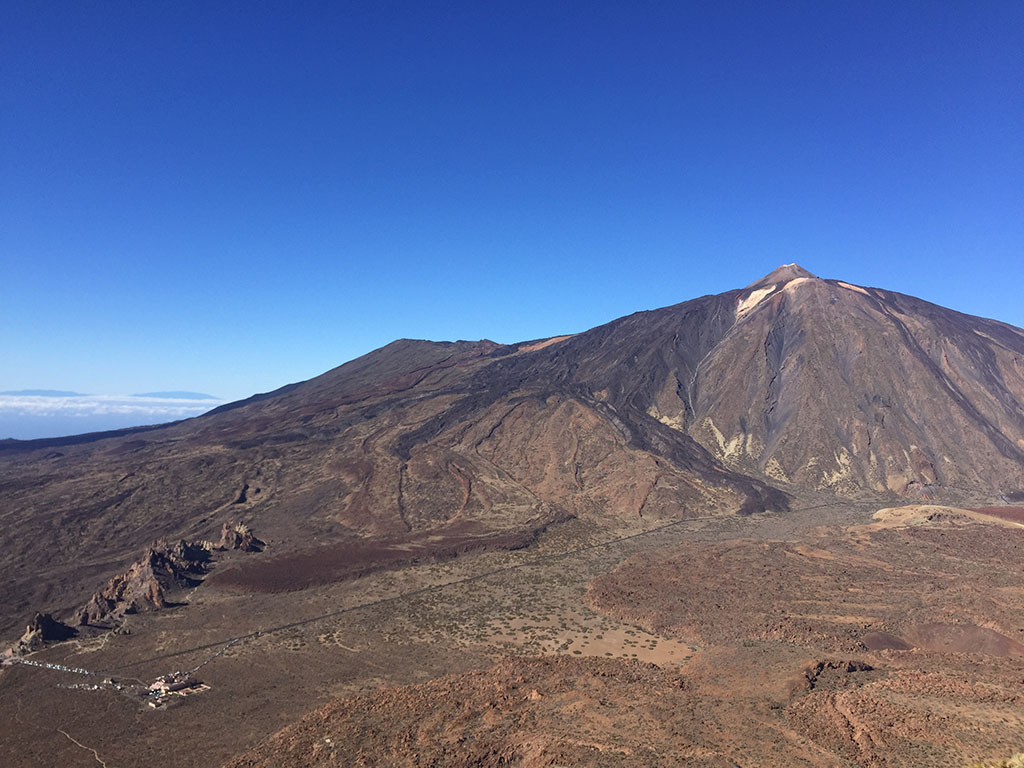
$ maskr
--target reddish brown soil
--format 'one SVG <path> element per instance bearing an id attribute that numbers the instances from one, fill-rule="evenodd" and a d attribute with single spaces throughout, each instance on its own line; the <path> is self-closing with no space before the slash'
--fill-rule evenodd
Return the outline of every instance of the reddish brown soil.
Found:
<path id="1" fill-rule="evenodd" d="M 230 764 L 230 768 L 322 766 L 437 766 L 495 768 L 499 766 L 697 766 L 725 768 L 752 751 L 737 745 L 722 720 L 725 708 L 713 705 L 678 673 L 628 661 L 559 657 L 535 659 L 508 659 L 489 670 L 435 680 L 428 683 L 339 701 L 318 710 Z M 733 702 L 737 715 L 748 710 L 739 698 Z M 778 737 L 785 724 L 764 728 Z M 812 751 L 797 749 L 809 758 Z"/>
<path id="2" fill-rule="evenodd" d="M 990 516 L 1017 523 L 1024 524 L 1024 507 L 1004 506 L 994 506 L 990 507 L 975 508 L 973 511 Z"/>
<path id="3" fill-rule="evenodd" d="M 913 646 L 901 638 L 886 632 L 877 632 L 873 631 L 867 633 L 863 636 L 862 641 L 867 649 L 873 651 L 892 650 L 903 651 L 910 650 Z"/>
<path id="4" fill-rule="evenodd" d="M 490 531 L 474 521 L 457 521 L 441 531 L 424 532 L 400 538 L 359 540 L 315 547 L 249 562 L 243 562 L 216 572 L 205 580 L 206 586 L 249 592 L 286 592 L 352 579 L 379 570 L 452 557 L 471 552 L 520 549 L 529 545 L 547 525 L 561 521 L 553 519 L 524 530 L 499 532 Z"/>
<path id="5" fill-rule="evenodd" d="M 1019 745 L 1024 690 L 1015 690 L 1008 677 L 1021 673 L 1022 667 L 995 666 L 971 671 L 973 683 L 963 681 L 967 668 L 944 669 L 934 656 L 907 667 L 889 662 L 883 670 L 855 659 L 809 659 L 782 645 L 710 649 L 679 671 L 624 660 L 571 658 L 507 659 L 491 669 L 340 700 L 316 710 L 232 762 L 226 768 L 310 766 L 518 766 L 526 768 L 565 766 L 710 766 L 761 765 L 830 768 L 837 766 L 964 766 L 977 756 L 1009 754 Z"/>
<path id="6" fill-rule="evenodd" d="M 959 527 L 917 527 L 853 531 L 822 531 L 804 542 L 733 540 L 711 546 L 695 543 L 635 556 L 611 574 L 593 581 L 588 597 L 590 606 L 686 640 L 700 642 L 735 642 L 747 638 L 783 640 L 837 652 L 854 652 L 865 647 L 863 640 L 870 633 L 888 633 L 916 645 L 907 633 L 920 626 L 935 624 L 997 627 L 996 633 L 1011 638 L 1024 636 L 1024 591 L 1021 587 L 1021 564 L 1024 560 L 1024 531 L 978 524 Z M 1000 644 L 961 631 L 962 637 L 947 650 L 966 649 L 974 643 L 983 654 Z"/>
<path id="7" fill-rule="evenodd" d="M 615 571 L 592 581 L 587 603 L 617 617 L 687 641 L 714 644 L 724 656 L 730 647 L 779 641 L 815 652 L 860 654 L 880 677 L 858 685 L 819 686 L 786 704 L 790 726 L 837 759 L 859 766 L 960 766 L 1003 749 L 1005 755 L 1017 751 L 1024 728 L 1024 644 L 1015 639 L 1024 637 L 1024 589 L 1021 585 L 1024 532 L 993 525 L 975 524 L 895 529 L 862 528 L 821 530 L 801 542 L 734 540 L 708 546 L 694 543 L 634 556 Z M 783 666 L 763 670 L 764 680 L 779 679 Z"/>
<path id="8" fill-rule="evenodd" d="M 935 651 L 951 653 L 969 653 L 993 656 L 1013 656 L 1024 657 L 1024 644 L 1015 641 L 991 629 L 969 624 L 955 625 L 940 623 L 929 623 L 910 627 L 905 633 L 906 640 L 915 647 Z"/>
<path id="9" fill-rule="evenodd" d="M 948 653 L 968 653 L 992 656 L 1011 656 L 1024 657 L 1024 645 L 993 630 L 971 624 L 928 623 L 906 627 L 902 638 L 885 632 L 869 632 L 861 639 L 869 650 L 909 650 L 913 648 Z"/>

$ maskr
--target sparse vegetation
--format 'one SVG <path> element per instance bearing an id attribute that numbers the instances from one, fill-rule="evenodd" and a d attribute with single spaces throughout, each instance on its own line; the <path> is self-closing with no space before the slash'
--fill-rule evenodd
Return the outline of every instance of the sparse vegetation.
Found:
<path id="1" fill-rule="evenodd" d="M 1024 768 L 1024 753 L 1018 753 L 1008 758 L 994 762 L 978 762 L 971 765 L 970 768 Z"/>

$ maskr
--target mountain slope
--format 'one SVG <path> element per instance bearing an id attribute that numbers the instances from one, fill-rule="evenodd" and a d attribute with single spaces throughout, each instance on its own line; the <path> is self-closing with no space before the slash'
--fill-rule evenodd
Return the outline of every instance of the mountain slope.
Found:
<path id="1" fill-rule="evenodd" d="M 808 277 L 782 276 L 740 294 L 737 323 L 703 362 L 695 380 L 689 432 L 720 457 L 737 467 L 756 469 L 801 487 L 830 487 L 847 493 L 861 487 L 913 496 L 943 495 L 962 489 L 1012 491 L 1021 488 L 1024 463 L 1024 332 L 1001 323 L 965 315 L 900 294 Z"/>
<path id="2" fill-rule="evenodd" d="M 485 545 L 497 534 L 538 530 L 571 514 L 606 523 L 637 516 L 665 519 L 789 508 L 787 494 L 829 493 L 926 495 L 944 500 L 994 500 L 1024 487 L 1024 332 L 997 322 L 968 316 L 895 293 L 817 278 L 795 265 L 786 265 L 748 287 L 626 317 L 577 335 L 522 343 L 398 341 L 310 380 L 215 409 L 201 417 L 155 429 L 92 439 L 0 444 L 0 578 L 12 585 L 0 622 L 3 631 L 33 609 L 69 609 L 157 536 L 212 537 L 227 518 L 248 522 L 277 552 L 358 539 L 473 538 Z"/>

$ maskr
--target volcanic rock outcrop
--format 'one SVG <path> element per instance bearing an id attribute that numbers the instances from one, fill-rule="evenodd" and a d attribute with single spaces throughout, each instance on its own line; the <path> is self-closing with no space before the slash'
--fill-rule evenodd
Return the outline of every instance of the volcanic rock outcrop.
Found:
<path id="1" fill-rule="evenodd" d="M 128 570 L 111 578 L 104 588 L 94 594 L 77 615 L 79 625 L 111 623 L 121 620 L 125 615 L 150 610 L 165 608 L 167 604 L 165 590 L 197 585 L 211 556 L 206 542 L 191 543 L 180 540 L 172 544 L 157 542 L 148 549 L 142 558 L 131 565 Z"/>
<path id="2" fill-rule="evenodd" d="M 46 644 L 67 640 L 76 634 L 76 630 L 48 614 L 38 612 L 27 626 L 24 633 L 17 643 L 5 652 L 4 656 L 19 655 L 42 649 Z"/>
<path id="3" fill-rule="evenodd" d="M 254 552 L 263 551 L 265 543 L 256 538 L 251 529 L 243 523 L 223 523 L 220 539 L 214 548 L 221 550 L 239 550 L 245 552 Z"/>
<path id="4" fill-rule="evenodd" d="M 199 585 L 208 572 L 214 551 L 236 550 L 244 552 L 262 552 L 265 546 L 244 523 L 225 522 L 222 527 L 219 544 L 203 540 L 190 542 L 183 540 L 172 542 L 158 540 L 151 545 L 140 559 L 132 563 L 125 571 L 110 578 L 101 590 L 94 593 L 85 605 L 75 612 L 74 623 L 78 626 L 93 626 L 108 627 L 121 623 L 127 615 L 166 608 L 170 605 L 167 592 Z M 38 650 L 50 643 L 60 642 L 76 635 L 77 629 L 56 619 L 48 613 L 36 613 L 18 642 L 6 652 L 6 656 L 19 655 Z"/>

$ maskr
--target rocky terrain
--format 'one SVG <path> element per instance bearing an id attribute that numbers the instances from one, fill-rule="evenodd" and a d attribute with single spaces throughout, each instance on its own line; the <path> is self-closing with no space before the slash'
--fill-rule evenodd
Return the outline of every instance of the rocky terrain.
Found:
<path id="1" fill-rule="evenodd" d="M 867 647 L 938 650 L 1024 658 L 1024 530 L 974 522 L 972 517 L 932 516 L 932 520 L 907 518 L 893 526 L 883 513 L 882 521 L 838 530 L 825 528 L 810 531 L 798 541 L 730 540 L 711 547 L 696 542 L 640 554 L 592 583 L 587 599 L 590 606 L 687 641 L 715 644 L 737 642 L 744 639 L 779 640 L 838 653 L 854 653 Z"/>
<path id="2" fill-rule="evenodd" d="M 78 633 L 76 629 L 56 619 L 49 614 L 37 613 L 26 627 L 25 631 L 15 644 L 3 653 L 3 658 L 7 659 L 14 655 L 21 656 L 42 649 L 47 645 L 64 641 L 73 637 Z"/>
<path id="3" fill-rule="evenodd" d="M 508 658 L 485 670 L 340 700 L 318 709 L 233 762 L 231 767 L 285 765 L 568 765 L 761 765 L 965 766 L 981 755 L 1011 754 L 1020 747 L 1024 724 L 1024 646 L 1006 635 L 1024 636 L 1020 557 L 1024 535 L 952 510 L 939 520 L 912 508 L 863 525 L 811 529 L 805 537 L 789 542 L 726 538 L 712 546 L 693 542 L 641 552 L 590 583 L 585 602 L 601 612 L 640 626 L 659 638 L 679 637 L 701 651 L 672 663 L 649 663 L 618 652 L 597 658 L 563 652 L 562 657 Z M 887 631 L 900 645 L 866 641 Z M 1010 565 L 1005 571 L 992 572 L 993 560 Z"/>
<path id="4" fill-rule="evenodd" d="M 787 264 L 749 287 L 628 316 L 580 334 L 520 343 L 398 341 L 311 380 L 219 408 L 203 417 L 154 428 L 0 445 L 0 631 L 11 640 L 32 620 L 18 652 L 49 667 L 16 664 L 0 670 L 0 764 L 193 764 L 608 765 L 958 765 L 1003 759 L 1021 750 L 1024 649 L 1022 555 L 1024 478 L 1024 331 L 884 290 L 819 278 Z M 198 685 L 154 713 L 141 709 L 137 691 L 190 668 Z M 57 638 L 44 614 L 79 634 Z M 184 746 L 171 735 L 185 731 L 203 736 Z"/>
<path id="5" fill-rule="evenodd" d="M 264 545 L 246 525 L 226 522 L 222 527 L 219 542 L 178 540 L 172 543 L 161 540 L 154 542 L 140 559 L 131 564 L 125 572 L 112 576 L 101 590 L 94 593 L 85 605 L 72 613 L 68 624 L 48 614 L 37 613 L 21 638 L 5 652 L 5 658 L 21 656 L 49 645 L 67 640 L 79 634 L 77 626 L 114 630 L 119 629 L 131 614 L 165 609 L 174 605 L 167 595 L 198 586 L 203 583 L 216 553 L 233 550 L 248 552 L 262 551 Z"/>

